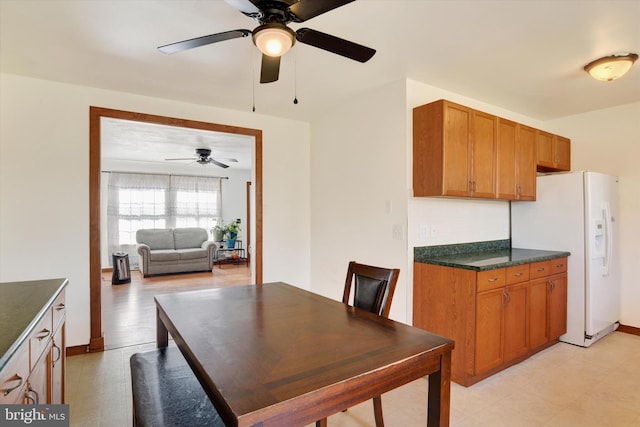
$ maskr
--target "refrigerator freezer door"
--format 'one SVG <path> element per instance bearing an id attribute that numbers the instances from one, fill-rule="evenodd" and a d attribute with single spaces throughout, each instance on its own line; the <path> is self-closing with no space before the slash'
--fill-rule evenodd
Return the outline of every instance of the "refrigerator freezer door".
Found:
<path id="1" fill-rule="evenodd" d="M 587 338 L 586 346 L 590 344 L 611 330 L 614 324 L 619 321 L 620 313 L 620 286 L 618 274 L 617 228 L 615 222 L 618 209 L 618 186 L 616 177 L 590 172 L 584 174 L 585 186 L 585 209 L 588 217 L 584 224 L 591 224 L 585 230 L 586 264 L 585 285 L 586 302 L 585 331 Z"/>
<path id="2" fill-rule="evenodd" d="M 512 246 L 518 248 L 568 251 L 572 254 L 568 258 L 567 328 L 567 332 L 560 340 L 585 347 L 585 227 L 591 227 L 585 223 L 585 197 L 583 172 L 538 176 L 537 181 L 537 200 L 533 202 L 512 202 Z"/>

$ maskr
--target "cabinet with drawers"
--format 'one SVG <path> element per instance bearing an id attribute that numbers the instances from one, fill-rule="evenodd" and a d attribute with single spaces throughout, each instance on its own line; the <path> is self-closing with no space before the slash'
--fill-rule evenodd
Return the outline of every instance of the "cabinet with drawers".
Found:
<path id="1" fill-rule="evenodd" d="M 3 295 L 7 296 L 7 300 L 1 303 L 3 310 L 12 311 L 13 316 L 7 316 L 15 321 L 3 326 L 9 329 L 14 329 L 11 334 L 19 337 L 17 341 L 11 342 L 1 341 L 2 350 L 0 354 L 2 362 L 0 366 L 0 404 L 53 404 L 64 403 L 65 373 L 65 325 L 66 313 L 64 288 L 68 281 L 62 279 L 50 281 L 16 282 L 0 285 L 8 287 L 3 290 Z M 16 299 L 10 302 L 12 296 Z M 29 317 L 32 312 L 34 317 Z"/>
<path id="2" fill-rule="evenodd" d="M 414 286 L 413 325 L 455 340 L 456 345 L 452 355 L 452 380 L 466 387 L 523 360 L 535 353 L 557 342 L 560 335 L 566 333 L 566 311 L 567 257 L 538 262 L 523 264 L 483 271 L 479 271 L 415 262 L 414 267 Z"/>

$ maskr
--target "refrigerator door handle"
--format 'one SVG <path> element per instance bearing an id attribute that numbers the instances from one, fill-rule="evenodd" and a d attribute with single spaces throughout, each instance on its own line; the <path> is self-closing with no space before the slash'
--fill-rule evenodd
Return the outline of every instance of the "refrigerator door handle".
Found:
<path id="1" fill-rule="evenodd" d="M 603 202 L 603 215 L 605 219 L 605 246 L 606 244 L 605 252 L 605 256 L 603 261 L 602 276 L 608 276 L 609 272 L 612 254 L 612 249 L 613 245 L 612 238 L 613 234 L 612 229 L 612 222 L 611 211 L 610 206 L 608 202 Z"/>

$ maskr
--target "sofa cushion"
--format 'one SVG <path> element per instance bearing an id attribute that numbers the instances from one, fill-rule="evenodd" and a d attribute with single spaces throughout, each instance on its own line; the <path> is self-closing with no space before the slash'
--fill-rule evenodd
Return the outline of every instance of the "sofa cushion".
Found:
<path id="1" fill-rule="evenodd" d="M 177 251 L 179 255 L 181 260 L 187 260 L 207 258 L 209 252 L 205 249 L 201 249 L 182 249 Z"/>
<path id="2" fill-rule="evenodd" d="M 174 235 L 175 249 L 181 249 L 200 248 L 203 242 L 208 239 L 208 235 L 206 230 L 202 228 L 178 228 L 173 230 Z"/>
<path id="3" fill-rule="evenodd" d="M 178 261 L 180 258 L 180 254 L 176 250 L 170 249 L 164 249 L 160 250 L 154 250 L 150 251 L 149 259 L 152 261 Z"/>
<path id="4" fill-rule="evenodd" d="M 160 249 L 174 249 L 174 234 L 172 229 L 141 229 L 136 232 L 136 240 L 138 244 L 145 244 L 149 246 L 151 250 Z M 196 246 L 199 247 L 200 243 Z"/>

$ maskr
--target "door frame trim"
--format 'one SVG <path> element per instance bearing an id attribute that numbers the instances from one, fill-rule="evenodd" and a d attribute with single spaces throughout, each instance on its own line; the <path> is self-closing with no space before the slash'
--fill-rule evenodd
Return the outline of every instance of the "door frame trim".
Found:
<path id="1" fill-rule="evenodd" d="M 101 165 L 101 117 L 105 117 L 165 125 L 236 134 L 254 137 L 255 151 L 254 167 L 255 175 L 255 252 L 253 259 L 255 266 L 256 284 L 262 284 L 262 224 L 262 130 L 162 116 L 91 106 L 89 110 L 89 245 L 90 333 L 89 352 L 98 352 L 104 350 L 104 338 L 102 334 L 101 275 L 100 197 Z"/>

